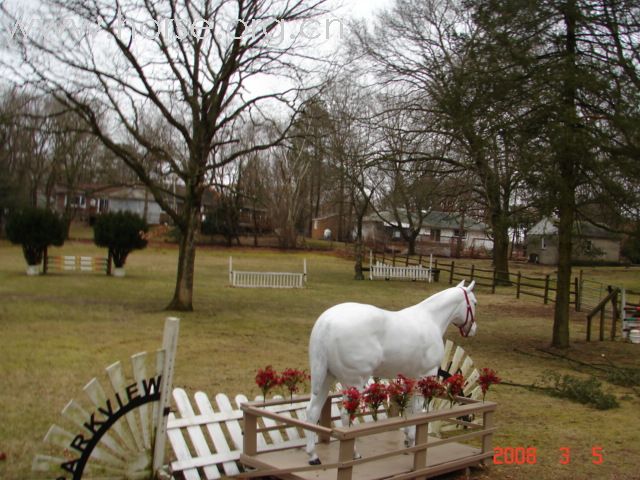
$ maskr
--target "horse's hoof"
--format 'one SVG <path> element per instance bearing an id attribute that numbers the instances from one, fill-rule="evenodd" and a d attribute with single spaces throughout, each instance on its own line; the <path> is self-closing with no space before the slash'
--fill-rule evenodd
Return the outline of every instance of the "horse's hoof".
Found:
<path id="1" fill-rule="evenodd" d="M 358 460 L 362 458 L 362 457 L 359 453 L 355 453 L 357 454 L 354 454 L 353 458 L 354 460 Z"/>
<path id="2" fill-rule="evenodd" d="M 321 460 L 318 458 L 317 458 L 313 460 L 309 460 L 309 465 L 319 465 L 321 464 Z"/>

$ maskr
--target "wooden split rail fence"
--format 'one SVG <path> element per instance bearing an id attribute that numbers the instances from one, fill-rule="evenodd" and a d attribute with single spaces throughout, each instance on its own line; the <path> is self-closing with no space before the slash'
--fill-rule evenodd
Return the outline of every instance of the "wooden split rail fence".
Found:
<path id="1" fill-rule="evenodd" d="M 303 271 L 299 273 L 293 272 L 267 272 L 235 271 L 233 268 L 233 262 L 232 257 L 229 257 L 229 279 L 230 285 L 234 287 L 255 288 L 305 288 L 307 279 L 307 267 L 306 258 L 303 262 Z"/>

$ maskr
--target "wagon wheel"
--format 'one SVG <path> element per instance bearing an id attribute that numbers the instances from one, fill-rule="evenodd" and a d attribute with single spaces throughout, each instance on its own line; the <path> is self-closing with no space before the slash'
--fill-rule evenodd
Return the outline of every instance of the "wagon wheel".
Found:
<path id="1" fill-rule="evenodd" d="M 481 388 L 478 382 L 480 374 L 474 366 L 473 360 L 468 355 L 463 348 L 454 344 L 451 340 L 447 340 L 445 344 L 445 352 L 440 366 L 438 375 L 441 379 L 445 379 L 452 375 L 460 373 L 465 379 L 465 383 L 463 389 L 463 395 L 473 399 L 480 399 L 482 396 Z M 445 431 L 455 430 L 461 427 L 445 422 L 438 421 L 430 423 L 430 433 L 435 434 Z M 431 401 L 429 410 L 431 411 L 449 408 L 449 401 L 444 399 L 437 398 Z M 473 419 L 465 418 L 469 421 L 473 421 Z"/>
<path id="2" fill-rule="evenodd" d="M 132 377 L 127 380 L 119 361 L 106 368 L 109 388 L 105 390 L 97 378 L 92 379 L 83 389 L 85 395 L 82 401 L 71 400 L 63 410 L 60 426 L 53 424 L 44 438 L 48 454 L 40 454 L 34 458 L 32 469 L 43 474 L 44 478 L 53 478 L 57 480 L 100 479 L 119 479 L 136 480 L 151 479 L 155 429 L 160 411 L 160 393 L 166 351 L 160 350 L 150 357 L 144 352 L 131 356 Z M 147 377 L 147 371 L 154 373 Z"/>

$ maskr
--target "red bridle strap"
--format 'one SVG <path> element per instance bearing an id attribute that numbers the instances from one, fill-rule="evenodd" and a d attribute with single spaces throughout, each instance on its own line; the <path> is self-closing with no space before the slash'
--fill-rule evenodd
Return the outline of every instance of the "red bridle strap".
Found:
<path id="1" fill-rule="evenodd" d="M 460 287 L 464 294 L 467 307 L 465 322 L 459 327 L 460 332 L 463 337 L 467 337 L 470 330 L 475 322 L 473 311 L 466 289 L 464 287 Z M 469 328 L 465 333 L 465 328 L 470 320 L 471 324 Z"/>

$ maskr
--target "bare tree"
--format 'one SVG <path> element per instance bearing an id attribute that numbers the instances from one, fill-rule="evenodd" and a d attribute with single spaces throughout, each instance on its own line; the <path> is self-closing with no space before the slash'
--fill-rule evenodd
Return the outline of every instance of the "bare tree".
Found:
<path id="1" fill-rule="evenodd" d="M 44 0 L 37 16 L 59 25 L 62 18 L 76 20 L 76 28 L 64 28 L 55 33 L 16 38 L 20 63 L 14 57 L 3 63 L 5 74 L 52 96 L 63 106 L 76 114 L 80 124 L 134 171 L 141 182 L 149 188 L 156 201 L 171 218 L 180 232 L 180 244 L 175 292 L 168 309 L 192 310 L 196 234 L 200 221 L 203 196 L 211 171 L 244 156 L 251 151 L 267 149 L 282 141 L 288 129 L 288 124 L 266 143 L 243 148 L 237 137 L 242 123 L 274 124 L 267 111 L 290 117 L 299 107 L 301 61 L 296 49 L 306 37 L 303 24 L 297 35 L 274 35 L 286 26 L 315 17 L 326 0 L 164 0 L 160 1 L 130 0 L 115 2 L 104 0 Z M 166 182 L 155 179 L 146 166 L 148 157 L 162 163 L 166 178 L 174 175 L 182 185 L 185 193 L 174 200 L 175 192 Z M 144 118 L 160 118 L 173 145 L 170 150 L 144 127 Z M 3 12 L 13 19 L 19 15 L 3 6 Z M 255 90 L 257 83 L 270 86 Z M 274 77 L 282 78 L 275 87 Z"/>

